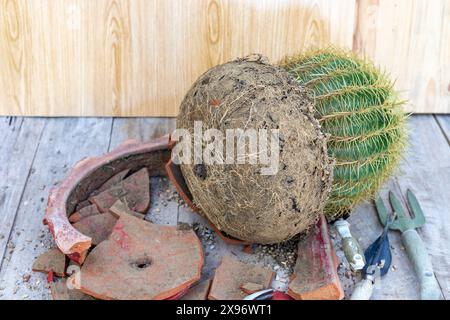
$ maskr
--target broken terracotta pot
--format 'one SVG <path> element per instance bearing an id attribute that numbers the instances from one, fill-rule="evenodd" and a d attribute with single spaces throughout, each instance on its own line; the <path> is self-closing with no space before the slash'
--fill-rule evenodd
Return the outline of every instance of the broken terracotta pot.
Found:
<path id="1" fill-rule="evenodd" d="M 177 191 L 184 201 L 192 210 L 206 219 L 207 219 L 210 224 L 218 236 L 225 242 L 229 244 L 236 245 L 247 245 L 251 243 L 242 240 L 231 237 L 222 232 L 203 215 L 200 209 L 193 202 L 193 198 L 188 188 L 181 171 L 180 166 L 176 164 L 170 159 L 165 167 L 166 172 L 169 179 L 172 183 Z"/>
<path id="2" fill-rule="evenodd" d="M 100 211 L 98 210 L 96 205 L 91 204 L 82 208 L 78 211 L 70 215 L 69 220 L 71 223 L 75 223 L 79 221 L 84 218 L 95 215 L 100 214 Z"/>
<path id="3" fill-rule="evenodd" d="M 50 192 L 44 222 L 48 224 L 57 245 L 61 251 L 75 261 L 82 262 L 83 257 L 92 244 L 92 239 L 76 230 L 69 222 L 68 217 L 74 210 L 77 204 L 86 200 L 94 190 L 99 188 L 115 175 L 128 169 L 132 173 L 146 167 L 150 176 L 166 176 L 164 166 L 170 158 L 169 143 L 169 134 L 148 143 L 142 143 L 132 140 L 127 141 L 114 150 L 102 156 L 84 159 L 77 163 L 64 180 Z"/>
<path id="4" fill-rule="evenodd" d="M 165 166 L 165 169 L 168 177 L 183 200 L 193 211 L 198 213 L 203 216 L 200 210 L 193 202 L 193 197 L 188 188 L 181 171 L 180 166 L 176 164 L 170 159 Z"/>
<path id="5" fill-rule="evenodd" d="M 100 299 L 137 299 L 141 300 L 158 299 L 167 299 L 187 289 L 200 279 L 201 270 L 203 263 L 203 252 L 201 242 L 193 231 L 179 231 L 176 227 L 153 224 L 129 215 L 121 215 L 109 238 L 101 243 L 90 252 L 82 268 L 79 286 L 83 292 Z"/>
<path id="6" fill-rule="evenodd" d="M 101 242 L 108 238 L 111 233 L 113 228 L 118 220 L 117 217 L 110 213 L 104 213 L 91 216 L 82 219 L 73 225 L 74 228 L 83 234 L 90 237 L 93 245 L 97 245 Z"/>
<path id="7" fill-rule="evenodd" d="M 336 300 L 343 299 L 344 295 L 337 272 L 338 260 L 329 236 L 328 226 L 325 218 L 322 214 L 316 226 L 311 230 L 307 237 L 299 242 L 298 249 L 298 255 L 293 275 L 290 281 L 288 289 L 288 294 L 292 297 L 299 300 Z"/>
<path id="8" fill-rule="evenodd" d="M 241 300 L 248 294 L 241 288 L 248 283 L 252 283 L 254 286 L 259 285 L 259 287 L 265 289 L 269 288 L 274 274 L 270 269 L 243 263 L 236 260 L 228 256 L 224 256 L 221 263 L 215 272 L 215 274 L 208 297 L 211 300 Z"/>
<path id="9" fill-rule="evenodd" d="M 150 203 L 150 182 L 148 172 L 146 168 L 143 168 L 138 171 L 127 178 L 114 185 L 102 192 L 89 198 L 89 201 L 97 206 L 98 210 L 103 213 L 108 212 L 109 208 L 118 200 L 120 200 L 128 206 L 131 210 L 144 213 L 149 209 Z"/>
<path id="10" fill-rule="evenodd" d="M 85 294 L 79 290 L 75 289 L 69 289 L 67 286 L 66 281 L 62 280 L 64 281 L 52 282 L 50 286 L 51 293 L 53 300 L 94 300 L 94 298 L 90 296 Z"/>
<path id="11" fill-rule="evenodd" d="M 188 292 L 179 299 L 181 300 L 207 300 L 208 295 L 211 283 L 211 280 L 205 280 L 189 288 Z"/>
<path id="12" fill-rule="evenodd" d="M 108 189 L 122 181 L 129 172 L 131 170 L 127 169 L 118 173 L 105 182 L 101 187 L 94 191 L 91 195 L 93 196 L 102 192 Z"/>
<path id="13" fill-rule="evenodd" d="M 264 286 L 262 284 L 258 283 L 248 282 L 244 282 L 246 283 L 241 284 L 240 289 L 245 293 L 248 295 L 249 295 L 262 290 L 264 289 Z"/>
<path id="14" fill-rule="evenodd" d="M 33 264 L 32 269 L 33 271 L 38 272 L 48 273 L 50 272 L 58 276 L 63 277 L 65 276 L 65 272 L 66 258 L 64 254 L 57 248 L 53 248 L 48 251 L 44 252 L 44 253 L 37 257 Z"/>
<path id="15" fill-rule="evenodd" d="M 77 212 L 83 209 L 84 208 L 89 206 L 92 205 L 89 201 L 90 200 L 85 200 L 80 202 L 76 205 L 76 206 L 74 211 Z"/>
<path id="16" fill-rule="evenodd" d="M 119 200 L 117 200 L 113 205 L 113 206 L 109 208 L 109 212 L 117 218 L 120 218 L 121 215 L 126 214 L 131 215 L 135 217 L 140 219 L 144 219 L 145 218 L 145 214 L 139 213 L 134 211 L 130 209 L 123 203 Z"/>

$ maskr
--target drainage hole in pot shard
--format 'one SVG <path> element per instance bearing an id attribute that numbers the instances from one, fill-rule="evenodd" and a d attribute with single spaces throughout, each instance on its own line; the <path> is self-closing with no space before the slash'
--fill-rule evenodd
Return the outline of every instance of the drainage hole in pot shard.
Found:
<path id="1" fill-rule="evenodd" d="M 130 264 L 134 269 L 141 270 L 145 269 L 151 266 L 152 262 L 151 259 L 147 258 L 142 258 L 144 259 L 139 259 L 135 261 Z"/>

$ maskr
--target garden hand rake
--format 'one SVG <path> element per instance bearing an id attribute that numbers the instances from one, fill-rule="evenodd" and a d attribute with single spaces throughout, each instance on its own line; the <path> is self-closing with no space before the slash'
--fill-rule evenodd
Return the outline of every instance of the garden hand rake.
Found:
<path id="1" fill-rule="evenodd" d="M 422 300 L 435 300 L 441 298 L 441 292 L 433 271 L 431 261 L 423 241 L 415 229 L 425 225 L 425 218 L 418 201 L 414 194 L 409 190 L 407 190 L 407 201 L 411 211 L 415 217 L 412 218 L 407 216 L 404 211 L 399 201 L 392 192 L 389 192 L 389 197 L 392 208 L 396 214 L 396 220 L 389 225 L 390 230 L 399 230 L 402 234 L 402 242 L 411 261 L 420 283 L 420 296 Z M 375 202 L 380 220 L 383 225 L 386 225 L 388 218 L 388 211 L 380 197 Z"/>

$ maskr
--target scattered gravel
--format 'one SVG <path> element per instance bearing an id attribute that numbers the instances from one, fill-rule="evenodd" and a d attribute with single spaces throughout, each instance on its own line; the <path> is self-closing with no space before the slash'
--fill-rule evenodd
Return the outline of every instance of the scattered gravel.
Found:
<path id="1" fill-rule="evenodd" d="M 211 250 L 215 249 L 216 240 L 216 236 L 214 232 L 214 231 L 203 225 L 198 223 L 194 223 L 193 225 L 193 229 L 197 235 L 200 239 L 204 248 L 209 247 L 210 251 Z"/>
<path id="2" fill-rule="evenodd" d="M 271 257 L 273 261 L 272 263 L 269 263 L 269 267 L 271 267 L 274 271 L 278 271 L 280 269 L 285 269 L 288 275 L 292 274 L 295 264 L 297 257 L 297 248 L 300 237 L 294 237 L 294 238 L 285 242 L 277 244 L 272 244 L 268 245 L 258 244 L 255 247 L 255 253 L 259 258 L 263 259 L 266 257 Z"/>

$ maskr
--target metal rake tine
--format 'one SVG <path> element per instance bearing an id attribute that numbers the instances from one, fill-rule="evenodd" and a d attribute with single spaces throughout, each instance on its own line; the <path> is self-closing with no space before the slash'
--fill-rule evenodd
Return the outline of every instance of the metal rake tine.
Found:
<path id="1" fill-rule="evenodd" d="M 388 214 L 386 206 L 385 206 L 383 201 L 380 196 L 375 200 L 375 202 L 376 208 L 378 212 L 378 215 L 383 226 L 385 226 L 387 222 L 388 216 Z"/>
<path id="2" fill-rule="evenodd" d="M 426 221 L 425 217 L 419 203 L 416 197 L 411 190 L 407 189 L 407 199 L 410 209 L 414 215 L 414 219 L 413 217 L 412 222 L 413 223 L 415 228 L 416 228 L 420 227 L 424 225 Z"/>

